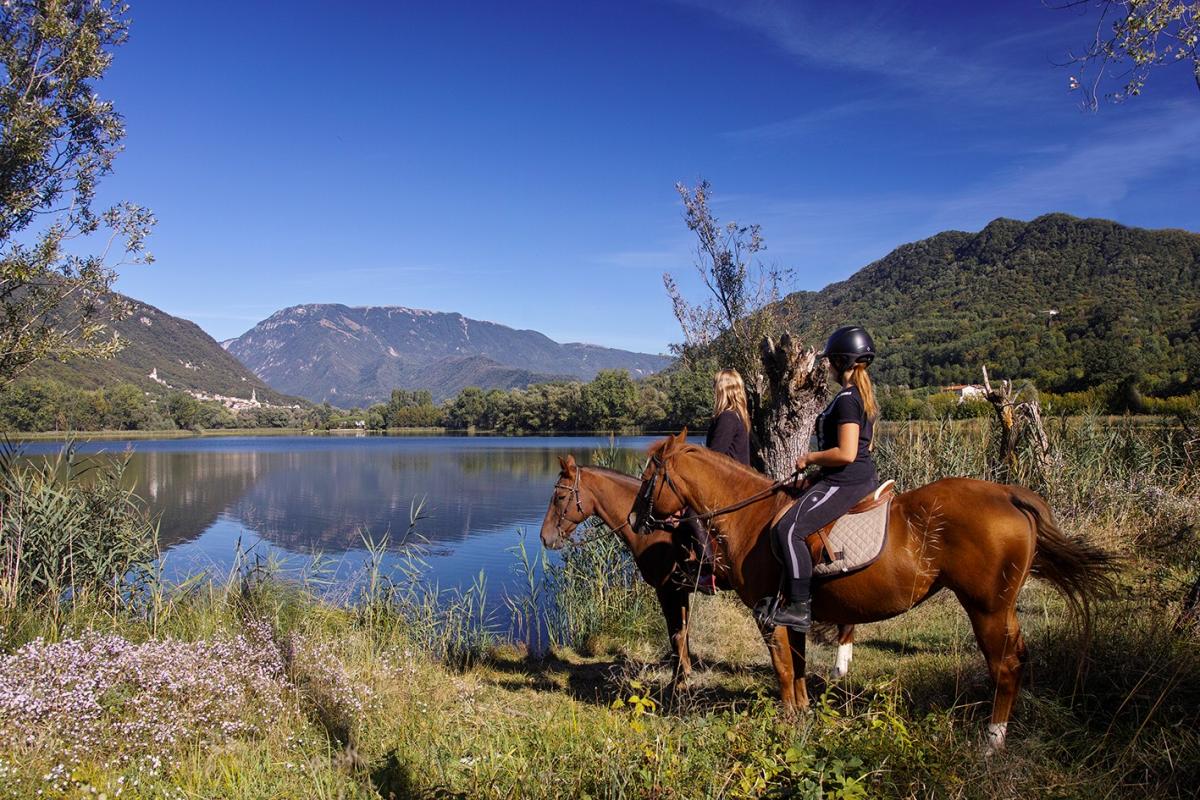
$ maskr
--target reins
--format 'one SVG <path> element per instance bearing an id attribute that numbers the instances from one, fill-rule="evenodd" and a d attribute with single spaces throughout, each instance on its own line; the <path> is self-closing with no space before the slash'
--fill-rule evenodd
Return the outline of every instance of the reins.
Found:
<path id="1" fill-rule="evenodd" d="M 793 484 L 802 472 L 796 469 L 787 478 L 773 482 L 771 485 L 745 498 L 727 506 L 705 512 L 692 514 L 679 518 L 675 524 L 693 521 L 707 521 L 736 511 L 761 501 L 773 495 L 782 488 Z M 671 490 L 682 503 L 683 498 L 671 479 L 667 467 L 666 461 L 655 455 L 650 458 L 655 465 L 655 470 L 645 484 L 640 496 L 649 501 L 645 515 L 650 528 L 661 524 L 666 521 L 654 519 L 653 512 L 654 486 L 661 475 L 664 485 L 670 486 Z"/>
<path id="2" fill-rule="evenodd" d="M 704 521 L 736 511 L 761 501 L 774 494 L 781 489 L 789 485 L 793 485 L 801 471 L 796 470 L 786 479 L 774 482 L 768 487 L 746 498 L 728 506 L 704 513 L 695 514 L 680 518 L 680 522 L 695 520 Z"/>

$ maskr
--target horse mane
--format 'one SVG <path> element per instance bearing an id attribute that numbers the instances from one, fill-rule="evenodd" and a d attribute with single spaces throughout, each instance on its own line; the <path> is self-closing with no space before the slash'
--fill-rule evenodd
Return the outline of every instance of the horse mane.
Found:
<path id="1" fill-rule="evenodd" d="M 580 466 L 579 469 L 601 474 L 615 479 L 633 482 L 640 484 L 640 478 L 608 467 L 587 465 L 589 466 Z"/>
<path id="2" fill-rule="evenodd" d="M 704 457 L 713 460 L 718 464 L 739 472 L 747 478 L 754 479 L 770 484 L 772 480 L 760 472 L 740 462 L 725 454 L 716 452 L 702 446 L 689 443 L 685 443 L 675 452 L 682 452 L 692 454 L 700 454 Z"/>
<path id="3" fill-rule="evenodd" d="M 608 467 L 588 465 L 578 465 L 577 469 L 581 471 L 586 471 L 599 474 L 617 481 L 631 485 L 640 485 L 640 477 L 628 474 Z M 560 470 L 559 476 L 564 477 L 564 471 Z"/>

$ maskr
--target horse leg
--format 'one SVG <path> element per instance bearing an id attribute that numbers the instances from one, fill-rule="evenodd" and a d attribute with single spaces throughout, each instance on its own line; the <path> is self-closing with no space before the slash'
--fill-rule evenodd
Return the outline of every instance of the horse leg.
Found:
<path id="1" fill-rule="evenodd" d="M 673 676 L 671 686 L 672 690 L 686 689 L 687 681 L 691 674 L 691 665 L 688 641 L 689 617 L 689 594 L 673 588 L 659 587 L 656 591 L 666 623 L 672 650 Z"/>
<path id="2" fill-rule="evenodd" d="M 803 705 L 798 707 L 795 687 L 792 651 L 787 628 L 768 625 L 758 622 L 759 630 L 767 646 L 779 685 L 781 698 L 785 714 L 794 714 L 798 709 L 807 707 L 808 702 L 806 692 L 803 697 Z"/>
<path id="3" fill-rule="evenodd" d="M 793 692 L 799 709 L 807 709 L 809 705 L 809 700 L 806 683 L 806 645 L 807 637 L 806 633 L 787 629 L 782 630 L 786 630 L 790 651 L 793 674 Z"/>
<path id="4" fill-rule="evenodd" d="M 995 689 L 991 719 L 987 729 L 987 747 L 990 752 L 1004 748 L 1009 718 L 1018 693 L 1023 667 L 1025 648 L 1024 641 L 1015 612 L 1015 604 L 1010 606 L 988 611 L 968 606 L 968 612 L 977 641 L 985 657 Z"/>
<path id="5" fill-rule="evenodd" d="M 838 644 L 837 657 L 833 674 L 834 678 L 842 678 L 848 674 L 850 663 L 853 657 L 853 645 L 855 625 L 851 624 L 838 625 Z"/>

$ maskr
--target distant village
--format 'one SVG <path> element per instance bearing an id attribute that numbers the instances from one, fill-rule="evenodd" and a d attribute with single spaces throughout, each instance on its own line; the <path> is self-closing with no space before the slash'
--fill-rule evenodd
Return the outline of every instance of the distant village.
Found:
<path id="1" fill-rule="evenodd" d="M 148 374 L 149 378 L 159 384 L 174 391 L 181 391 L 200 401 L 210 401 L 219 403 L 232 412 L 237 412 L 248 409 L 265 408 L 282 408 L 299 409 L 301 405 L 295 404 L 285 406 L 281 405 L 275 405 L 258 400 L 255 387 L 252 390 L 249 399 L 174 387 L 165 380 L 160 378 L 155 367 Z M 192 365 L 185 363 L 185 367 L 195 369 Z"/>

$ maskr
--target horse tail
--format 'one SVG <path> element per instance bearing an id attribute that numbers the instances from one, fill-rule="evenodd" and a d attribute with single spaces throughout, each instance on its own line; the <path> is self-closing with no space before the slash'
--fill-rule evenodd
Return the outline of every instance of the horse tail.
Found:
<path id="1" fill-rule="evenodd" d="M 1092 601 L 1104 594 L 1111 594 L 1115 589 L 1112 574 L 1117 564 L 1116 558 L 1109 552 L 1083 539 L 1069 537 L 1059 528 L 1049 507 L 1038 494 L 1020 487 L 1011 487 L 1010 500 L 1015 507 L 1030 517 L 1036 532 L 1036 544 L 1031 574 L 1048 581 L 1064 596 L 1070 608 L 1084 624 L 1084 631 L 1090 630 L 1091 621 L 1090 612 Z"/>

